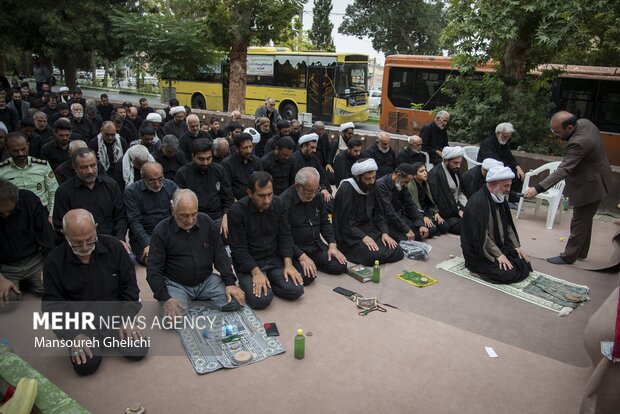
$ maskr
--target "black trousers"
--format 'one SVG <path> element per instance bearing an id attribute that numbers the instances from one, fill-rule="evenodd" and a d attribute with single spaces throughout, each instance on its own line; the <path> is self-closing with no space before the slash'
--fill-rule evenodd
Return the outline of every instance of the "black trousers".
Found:
<path id="1" fill-rule="evenodd" d="M 295 285 L 291 278 L 285 281 L 283 270 L 283 264 L 277 266 L 270 262 L 264 263 L 257 263 L 262 272 L 266 275 L 271 285 L 266 295 L 262 292 L 260 298 L 253 293 L 252 278 L 250 273 L 238 273 L 239 287 L 244 291 L 246 303 L 253 309 L 264 309 L 271 303 L 274 294 L 279 297 L 289 300 L 294 300 L 302 296 L 304 292 L 304 285 Z"/>
<path id="2" fill-rule="evenodd" d="M 356 240 L 354 245 L 341 246 L 340 249 L 350 262 L 361 264 L 365 266 L 372 266 L 377 259 L 380 264 L 389 263 L 393 263 L 401 260 L 405 257 L 402 250 L 398 245 L 396 248 L 392 249 L 384 245 L 380 237 L 375 237 L 374 239 L 379 249 L 378 251 L 371 251 L 361 240 Z"/>
<path id="3" fill-rule="evenodd" d="M 328 261 L 328 246 L 321 242 L 322 243 L 311 250 L 302 249 L 314 262 L 318 270 L 324 273 L 335 275 L 345 274 L 347 266 L 346 264 L 341 264 L 335 257 Z M 293 259 L 293 263 L 297 270 L 303 275 L 303 268 L 297 259 Z M 308 278 L 304 277 L 304 286 L 310 285 L 315 278 Z M 307 283 L 306 279 L 309 279 Z"/>
<path id="4" fill-rule="evenodd" d="M 518 254 L 514 248 L 510 247 L 504 253 L 514 268 L 506 270 L 500 269 L 498 261 L 492 262 L 485 258 L 471 257 L 464 255 L 466 268 L 472 272 L 478 274 L 484 280 L 491 283 L 500 284 L 510 284 L 519 282 L 526 278 L 532 270 L 531 264 L 518 256 Z"/>
<path id="5" fill-rule="evenodd" d="M 599 200 L 583 206 L 574 207 L 570 228 L 570 236 L 564 251 L 560 256 L 568 263 L 574 263 L 576 259 L 588 257 L 592 230 L 593 218 L 602 200 Z"/>
<path id="6" fill-rule="evenodd" d="M 448 218 L 444 218 L 445 222 L 449 227 L 449 231 L 450 233 L 460 235 L 461 231 L 461 226 L 462 218 L 460 217 L 450 217 Z"/>

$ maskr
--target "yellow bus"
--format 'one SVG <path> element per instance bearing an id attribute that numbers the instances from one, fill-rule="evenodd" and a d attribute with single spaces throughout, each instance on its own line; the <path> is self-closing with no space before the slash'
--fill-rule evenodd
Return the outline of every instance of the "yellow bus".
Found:
<path id="1" fill-rule="evenodd" d="M 321 52 L 292 52 L 289 48 L 275 47 L 249 47 L 248 51 L 246 77 L 246 113 L 254 114 L 257 108 L 262 105 L 267 97 L 276 99 L 276 107 L 284 119 L 297 119 L 299 113 L 311 113 L 313 121 L 321 121 L 336 124 L 352 121 L 362 122 L 368 119 L 368 55 Z M 228 101 L 230 65 L 227 61 L 215 68 L 205 69 L 195 80 L 175 80 L 171 81 L 172 91 L 181 104 L 194 108 L 221 111 L 227 111 Z M 170 92 L 164 94 L 164 89 L 169 86 L 169 80 L 162 80 L 160 84 L 162 95 L 170 96 Z"/>

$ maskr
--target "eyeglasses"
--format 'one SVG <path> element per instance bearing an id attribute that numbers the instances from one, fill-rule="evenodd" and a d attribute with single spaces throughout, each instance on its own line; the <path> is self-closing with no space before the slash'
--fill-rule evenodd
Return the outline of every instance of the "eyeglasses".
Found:
<path id="1" fill-rule="evenodd" d="M 164 182 L 165 178 L 163 177 L 158 177 L 160 178 L 148 179 L 144 180 L 149 184 L 154 185 L 152 184 L 160 183 Z"/>
<path id="2" fill-rule="evenodd" d="M 320 188 L 315 189 L 313 190 L 309 190 L 305 188 L 303 186 L 301 187 L 304 194 L 311 195 L 315 195 L 321 192 Z"/>
<path id="3" fill-rule="evenodd" d="M 73 243 L 68 240 L 67 241 L 71 248 L 72 247 L 74 249 L 86 247 L 91 247 L 95 245 L 98 241 L 98 237 L 96 236 L 95 235 L 95 239 L 91 241 L 86 241 L 78 243 Z"/>
<path id="4" fill-rule="evenodd" d="M 550 130 L 554 135 L 559 136 L 561 132 L 562 131 L 557 131 L 552 128 L 550 128 Z"/>

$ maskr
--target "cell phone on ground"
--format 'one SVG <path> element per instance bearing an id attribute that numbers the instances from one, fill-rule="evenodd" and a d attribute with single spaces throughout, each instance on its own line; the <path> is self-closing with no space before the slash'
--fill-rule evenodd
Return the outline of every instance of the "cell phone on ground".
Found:
<path id="1" fill-rule="evenodd" d="M 277 327 L 276 323 L 266 323 L 265 322 L 264 327 L 266 331 L 266 335 L 271 337 L 278 336 L 279 336 L 279 331 Z"/>
<path id="2" fill-rule="evenodd" d="M 341 287 L 337 287 L 332 290 L 338 293 L 348 297 L 353 295 L 356 293 L 354 292 L 349 290 Z"/>

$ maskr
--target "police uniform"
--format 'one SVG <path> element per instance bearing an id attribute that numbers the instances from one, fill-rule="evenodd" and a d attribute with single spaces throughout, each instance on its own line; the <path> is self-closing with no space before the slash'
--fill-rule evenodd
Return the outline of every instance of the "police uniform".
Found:
<path id="1" fill-rule="evenodd" d="M 18 168 L 11 157 L 0 164 L 0 177 L 9 181 L 21 189 L 29 190 L 37 195 L 51 216 L 53 210 L 54 204 L 55 193 L 58 187 L 58 184 L 48 161 L 28 156 L 28 162 L 24 168 Z"/>

